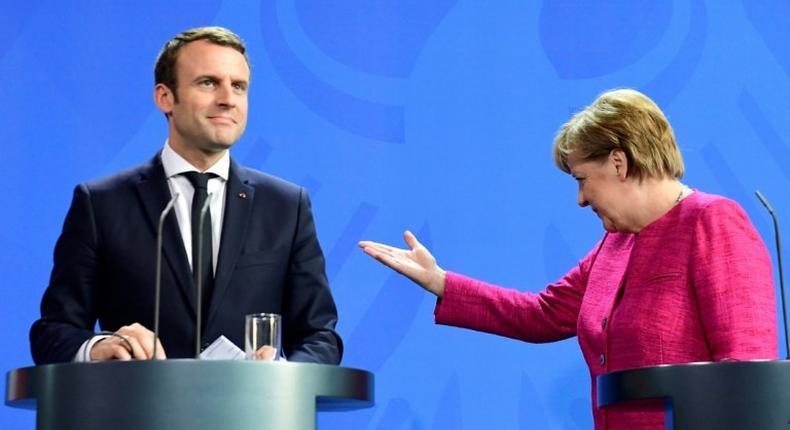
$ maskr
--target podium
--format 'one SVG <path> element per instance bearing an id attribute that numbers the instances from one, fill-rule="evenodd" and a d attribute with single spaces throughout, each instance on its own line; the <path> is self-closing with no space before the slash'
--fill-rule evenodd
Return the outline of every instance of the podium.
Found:
<path id="1" fill-rule="evenodd" d="M 666 428 L 678 430 L 736 430 L 750 429 L 771 430 L 790 429 L 790 360 L 760 361 L 697 363 L 658 366 L 619 371 L 599 376 L 597 380 L 599 407 L 605 407 L 627 401 L 649 399 L 664 399 L 667 407 Z"/>
<path id="2" fill-rule="evenodd" d="M 16 369 L 7 373 L 6 405 L 37 410 L 37 429 L 81 430 L 104 429 L 122 430 L 225 429 L 241 430 L 280 429 L 306 430 L 316 428 L 316 411 L 346 410 L 370 407 L 374 401 L 372 373 L 363 370 L 318 364 L 253 361 L 206 361 L 188 359 L 170 360 L 56 364 Z"/>

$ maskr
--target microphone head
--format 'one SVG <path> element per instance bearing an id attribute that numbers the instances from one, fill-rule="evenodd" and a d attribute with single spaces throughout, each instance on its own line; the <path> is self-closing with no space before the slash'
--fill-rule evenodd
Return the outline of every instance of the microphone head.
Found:
<path id="1" fill-rule="evenodd" d="M 762 194 L 759 190 L 755 190 L 755 194 L 760 201 L 766 208 L 769 212 L 773 214 L 774 213 L 773 209 L 770 205 L 767 200 Z"/>

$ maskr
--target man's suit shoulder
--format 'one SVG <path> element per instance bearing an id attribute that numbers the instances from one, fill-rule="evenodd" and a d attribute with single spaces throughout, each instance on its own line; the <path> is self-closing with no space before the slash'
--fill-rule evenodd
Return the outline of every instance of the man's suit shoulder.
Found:
<path id="1" fill-rule="evenodd" d="M 150 160 L 149 162 L 126 169 L 101 178 L 94 179 L 81 183 L 78 187 L 83 187 L 90 191 L 92 194 L 108 192 L 116 192 L 126 188 L 130 188 L 141 181 L 155 175 L 157 167 L 162 178 L 164 178 L 164 173 L 160 163 L 157 164 L 155 160 Z"/>
<path id="2" fill-rule="evenodd" d="M 248 185 L 260 190 L 281 194 L 285 197 L 289 197 L 300 196 L 303 192 L 303 187 L 276 176 L 265 173 L 255 169 L 239 165 L 236 165 L 240 176 Z"/>

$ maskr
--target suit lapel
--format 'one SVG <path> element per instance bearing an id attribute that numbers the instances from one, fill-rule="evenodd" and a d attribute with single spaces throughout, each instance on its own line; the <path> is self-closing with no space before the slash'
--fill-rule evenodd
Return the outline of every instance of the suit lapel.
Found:
<path id="1" fill-rule="evenodd" d="M 206 327 L 210 326 L 213 317 L 225 292 L 228 288 L 232 273 L 242 249 L 249 218 L 254 199 L 254 188 L 249 185 L 244 171 L 231 159 L 229 174 L 226 190 L 225 203 L 225 208 L 217 266 L 215 277 L 214 289 L 209 308 L 209 312 Z"/>
<path id="2" fill-rule="evenodd" d="M 172 210 L 167 217 L 163 229 L 163 255 L 186 299 L 190 304 L 189 308 L 194 312 L 196 304 L 195 293 L 191 276 L 191 271 L 175 214 Z M 158 228 L 160 214 L 170 200 L 171 196 L 159 154 L 158 153 L 142 171 L 140 180 L 137 184 L 137 190 L 148 217 L 149 223 L 155 235 Z M 153 245 L 151 250 L 141 250 L 145 252 L 156 252 Z"/>

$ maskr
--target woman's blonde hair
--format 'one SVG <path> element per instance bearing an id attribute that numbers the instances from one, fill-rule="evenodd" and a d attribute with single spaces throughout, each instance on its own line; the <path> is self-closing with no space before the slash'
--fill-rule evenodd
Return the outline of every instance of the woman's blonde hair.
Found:
<path id="1" fill-rule="evenodd" d="M 602 93 L 593 103 L 574 115 L 571 119 L 560 128 L 553 145 L 553 157 L 556 165 L 566 173 L 570 173 L 568 158 L 571 154 L 581 160 L 599 159 L 608 155 L 614 150 L 623 150 L 628 161 L 628 175 L 638 179 L 670 177 L 681 178 L 684 173 L 684 163 L 676 142 L 672 128 L 664 114 L 652 100 L 643 94 L 633 89 L 616 89 Z"/>

